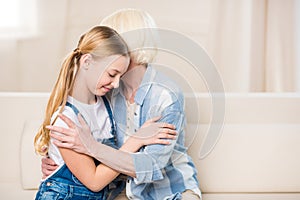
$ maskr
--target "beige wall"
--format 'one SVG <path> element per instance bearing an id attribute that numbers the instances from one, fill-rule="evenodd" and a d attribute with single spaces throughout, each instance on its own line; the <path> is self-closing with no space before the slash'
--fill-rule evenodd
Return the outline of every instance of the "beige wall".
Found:
<path id="1" fill-rule="evenodd" d="M 132 7 L 147 10 L 155 19 L 159 27 L 177 31 L 196 41 L 197 43 L 205 46 L 207 38 L 209 22 L 210 0 L 192 0 L 188 2 L 177 0 L 171 0 L 161 1 L 157 0 L 149 1 L 142 1 L 136 0 L 126 1 L 116 0 L 112 1 L 104 0 L 55 0 L 51 1 L 43 0 L 35 0 L 36 4 L 37 18 L 37 30 L 36 34 L 22 38 L 0 38 L 0 67 L 1 71 L 0 76 L 0 91 L 28 91 L 33 92 L 50 91 L 56 79 L 62 60 L 68 52 L 75 48 L 78 39 L 81 33 L 100 22 L 103 17 L 120 8 Z M 170 65 L 178 68 L 185 69 L 184 65 L 188 64 L 172 55 L 160 55 L 161 61 L 164 65 Z M 202 81 L 197 79 L 195 83 L 198 91 L 203 91 L 205 87 Z"/>
<path id="2" fill-rule="evenodd" d="M 297 16 L 300 10 L 300 4 L 298 0 L 246 0 L 242 1 L 234 0 L 191 0 L 187 1 L 175 0 L 155 0 L 149 1 L 131 0 L 127 1 L 117 0 L 110 1 L 106 0 L 26 0 L 26 6 L 23 0 L 22 12 L 27 14 L 22 17 L 32 27 L 36 24 L 34 34 L 24 36 L 16 38 L 2 38 L 0 29 L 0 91 L 49 92 L 54 84 L 63 58 L 74 49 L 81 34 L 93 26 L 99 24 L 103 17 L 120 8 L 138 8 L 148 11 L 155 19 L 160 28 L 169 29 L 182 34 L 207 50 L 221 76 L 226 92 L 299 92 L 300 79 L 299 34 L 300 20 Z M 167 66 L 161 70 L 169 73 L 170 69 L 175 69 L 175 80 L 183 87 L 184 92 L 189 92 L 185 83 L 187 79 L 196 92 L 208 92 L 204 77 L 194 72 L 191 65 L 172 53 L 160 52 L 157 61 L 162 65 Z M 28 22 L 36 12 L 36 22 Z M 28 2 L 35 2 L 35 9 L 31 8 Z M 183 77 L 178 79 L 178 75 Z"/>

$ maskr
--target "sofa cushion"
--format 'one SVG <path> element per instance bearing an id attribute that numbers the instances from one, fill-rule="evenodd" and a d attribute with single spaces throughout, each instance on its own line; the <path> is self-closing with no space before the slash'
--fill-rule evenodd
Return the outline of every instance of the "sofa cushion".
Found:
<path id="1" fill-rule="evenodd" d="M 26 121 L 25 121 L 22 133 L 20 152 L 21 178 L 21 182 L 23 189 L 37 189 L 39 186 L 42 175 L 42 174 L 38 172 L 41 172 L 41 156 L 37 155 L 34 150 L 33 142 L 35 134 L 37 133 L 38 129 L 41 124 L 41 120 L 28 120 Z"/>

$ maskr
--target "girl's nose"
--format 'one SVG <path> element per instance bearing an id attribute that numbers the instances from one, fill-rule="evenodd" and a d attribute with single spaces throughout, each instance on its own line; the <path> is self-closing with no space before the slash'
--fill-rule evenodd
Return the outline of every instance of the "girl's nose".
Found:
<path id="1" fill-rule="evenodd" d="M 114 88 L 118 88 L 119 86 L 119 78 L 117 78 L 111 83 L 113 87 Z"/>

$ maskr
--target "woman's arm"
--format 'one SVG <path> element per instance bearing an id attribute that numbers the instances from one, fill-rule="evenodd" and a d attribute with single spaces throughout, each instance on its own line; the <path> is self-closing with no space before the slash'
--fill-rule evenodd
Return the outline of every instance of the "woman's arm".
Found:
<path id="1" fill-rule="evenodd" d="M 60 152 L 66 164 L 70 170 L 85 186 L 91 190 L 96 192 L 101 190 L 119 175 L 119 172 L 103 164 L 95 165 L 94 160 L 90 157 L 86 155 L 78 153 L 70 149 L 64 148 L 59 147 Z M 152 144 L 168 144 L 169 142 L 165 140 L 161 139 L 161 137 L 166 138 L 174 138 L 175 131 L 170 131 L 170 134 L 162 132 L 164 129 L 157 130 L 151 130 L 155 133 L 151 134 L 147 133 L 142 135 L 140 134 L 136 134 L 128 138 L 128 139 L 120 149 L 127 152 L 121 152 L 121 156 L 125 158 L 119 160 L 119 162 L 124 162 L 120 160 L 125 159 L 125 162 L 130 166 L 134 165 L 129 163 L 133 161 L 132 160 L 129 152 L 135 152 L 145 145 Z M 143 125 L 143 128 L 150 127 L 153 120 L 149 121 Z M 110 154 L 110 151 L 104 151 L 100 154 Z M 135 176 L 135 173 L 130 173 L 131 176 Z M 130 155 L 130 158 L 126 157 Z M 96 142 L 100 145 L 101 143 Z M 151 129 L 146 129 L 149 131 Z"/>
<path id="2" fill-rule="evenodd" d="M 89 128 L 84 121 L 80 115 L 78 117 L 81 127 L 77 126 L 70 119 L 63 115 L 60 115 L 60 118 L 67 124 L 69 128 L 65 128 L 53 126 L 47 126 L 51 130 L 63 134 L 63 137 L 53 133 L 49 134 L 58 141 L 54 142 L 57 146 L 64 148 L 72 149 L 78 152 L 87 154 L 93 157 L 109 166 L 117 171 L 130 176 L 135 177 L 135 170 L 134 166 L 133 159 L 130 152 L 134 152 L 138 150 L 141 146 L 152 144 L 169 144 L 169 141 L 164 139 L 175 139 L 176 132 L 174 126 L 169 124 L 161 123 L 154 123 L 153 124 L 154 120 L 148 121 L 145 126 L 139 130 L 136 134 L 129 138 L 125 144 L 120 148 L 121 151 L 115 149 L 101 143 L 96 142 L 92 136 L 91 136 Z"/>

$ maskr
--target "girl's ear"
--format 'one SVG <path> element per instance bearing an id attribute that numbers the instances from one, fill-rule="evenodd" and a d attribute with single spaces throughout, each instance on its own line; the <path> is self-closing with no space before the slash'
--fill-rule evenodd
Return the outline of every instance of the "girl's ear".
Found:
<path id="1" fill-rule="evenodd" d="M 87 70 L 88 69 L 90 64 L 91 64 L 92 60 L 92 58 L 91 54 L 85 54 L 81 56 L 80 62 L 80 66 Z"/>

